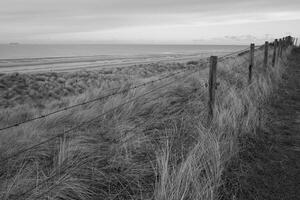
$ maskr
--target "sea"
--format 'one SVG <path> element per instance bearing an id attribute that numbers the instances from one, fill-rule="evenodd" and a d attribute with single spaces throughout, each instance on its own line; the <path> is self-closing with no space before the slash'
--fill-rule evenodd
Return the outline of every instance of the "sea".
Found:
<path id="1" fill-rule="evenodd" d="M 0 45 L 0 73 L 25 72 L 36 73 L 49 71 L 66 72 L 80 70 L 94 70 L 115 67 L 122 67 L 145 64 L 156 63 L 171 63 L 175 62 L 180 63 L 184 63 L 190 61 L 194 61 L 214 55 L 218 56 L 246 48 L 246 46 L 226 45 L 124 45 L 92 44 L 52 45 L 8 44 L 10 45 Z"/>
<path id="2" fill-rule="evenodd" d="M 244 48 L 247 46 L 233 45 L 151 45 L 147 44 L 147 45 L 116 44 L 71 44 L 51 44 L 47 45 L 43 44 L 0 44 L 0 59 L 13 59 L 36 58 L 51 58 L 62 57 L 95 56 L 124 56 L 131 57 L 129 56 L 150 55 L 179 55 L 200 54 L 227 53 L 239 50 Z"/>

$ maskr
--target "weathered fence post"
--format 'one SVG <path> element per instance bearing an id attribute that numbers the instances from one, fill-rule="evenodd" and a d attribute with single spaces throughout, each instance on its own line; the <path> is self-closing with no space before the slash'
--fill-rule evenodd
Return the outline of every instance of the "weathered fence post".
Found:
<path id="1" fill-rule="evenodd" d="M 254 53 L 255 45 L 253 42 L 250 46 L 250 56 L 249 71 L 249 76 L 248 83 L 251 84 L 252 78 L 252 69 L 254 66 Z"/>
<path id="2" fill-rule="evenodd" d="M 264 58 L 264 70 L 266 70 L 268 66 L 268 57 L 269 53 L 268 52 L 269 47 L 269 43 L 267 40 L 265 43 Z"/>
<path id="3" fill-rule="evenodd" d="M 298 38 L 296 38 L 295 42 L 295 46 L 297 46 L 298 40 Z"/>
<path id="4" fill-rule="evenodd" d="M 293 37 L 291 37 L 291 45 L 294 45 L 295 43 L 295 38 Z"/>
<path id="5" fill-rule="evenodd" d="M 282 56 L 285 49 L 284 46 L 284 39 L 282 37 L 281 46 L 281 52 L 280 53 L 282 58 Z"/>
<path id="6" fill-rule="evenodd" d="M 296 38 L 294 37 L 292 37 L 292 45 L 295 46 L 296 40 Z"/>
<path id="7" fill-rule="evenodd" d="M 279 42 L 279 57 L 282 57 L 282 51 L 283 45 L 282 44 L 282 40 L 280 37 Z"/>
<path id="8" fill-rule="evenodd" d="M 278 40 L 276 39 L 275 38 L 274 45 L 273 57 L 272 62 L 272 67 L 275 67 L 277 56 L 277 50 Z"/>
<path id="9" fill-rule="evenodd" d="M 211 56 L 210 58 L 210 62 L 209 79 L 209 99 L 208 103 L 209 109 L 209 120 L 210 122 L 213 118 L 213 115 L 215 103 L 215 99 L 216 81 L 216 77 L 217 63 L 218 57 L 216 56 Z"/>
<path id="10" fill-rule="evenodd" d="M 290 44 L 289 43 L 289 37 L 286 37 L 286 43 L 287 43 L 286 47 L 288 48 Z"/>
<path id="11" fill-rule="evenodd" d="M 277 47 L 277 60 L 276 64 L 278 64 L 280 58 L 280 54 L 281 48 L 280 40 L 278 38 Z"/>

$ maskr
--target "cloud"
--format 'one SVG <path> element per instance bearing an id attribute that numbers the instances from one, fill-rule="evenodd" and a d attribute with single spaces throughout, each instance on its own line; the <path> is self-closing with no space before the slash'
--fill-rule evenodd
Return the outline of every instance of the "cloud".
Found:
<path id="1" fill-rule="evenodd" d="M 101 37 L 107 40 L 116 40 L 112 36 L 118 34 L 118 40 L 139 40 L 143 41 L 148 40 L 152 36 L 148 32 L 154 32 L 153 40 L 162 40 L 170 38 L 174 40 L 190 37 L 190 41 L 198 36 L 204 36 L 215 35 L 214 31 L 218 30 L 219 36 L 233 33 L 223 26 L 233 27 L 234 32 L 233 35 L 244 35 L 243 30 L 239 30 L 238 26 L 248 24 L 254 24 L 263 29 L 265 35 L 270 32 L 259 24 L 264 23 L 271 23 L 275 21 L 286 21 L 286 23 L 300 19 L 300 4 L 299 0 L 291 0 L 287 3 L 280 0 L 253 0 L 251 1 L 237 0 L 135 0 L 22 0 L 0 0 L 0 42 L 8 42 L 12 40 L 17 40 L 26 42 L 57 41 L 61 42 L 70 40 L 85 41 L 85 37 L 93 36 L 95 41 L 99 41 Z M 252 32 L 261 35 L 261 31 L 256 28 Z M 293 32 L 297 32 L 296 28 L 291 26 Z M 281 31 L 277 29 L 277 34 Z"/>

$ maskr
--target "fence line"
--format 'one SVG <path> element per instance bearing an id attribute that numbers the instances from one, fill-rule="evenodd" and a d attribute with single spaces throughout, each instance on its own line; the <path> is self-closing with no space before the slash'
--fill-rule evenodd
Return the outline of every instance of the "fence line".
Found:
<path id="1" fill-rule="evenodd" d="M 53 175 L 47 178 L 41 182 L 39 184 L 32 187 L 21 194 L 18 196 L 22 196 L 23 197 L 36 189 L 42 185 L 53 179 L 61 174 L 61 172 L 60 170 L 56 170 L 58 171 Z M 39 198 L 53 190 L 58 184 L 57 184 L 55 185 L 54 185 L 49 189 L 36 197 L 33 199 L 39 199 Z M 75 169 L 85 164 L 87 162 L 83 162 L 78 166 L 72 166 L 68 168 L 68 167 L 63 170 L 65 173 L 68 169 L 68 171 L 71 171 Z M 136 125 L 132 128 L 126 131 L 132 131 L 139 127 L 146 124 L 149 121 L 145 121 Z M 150 101 L 156 100 L 162 97 L 163 96 L 159 96 L 159 97 L 154 98 L 151 100 Z M 93 152 L 89 154 L 84 157 L 89 157 L 93 155 Z M 162 112 L 168 108 L 169 107 L 165 107 L 161 112 Z M 124 140 L 121 145 L 126 142 L 128 141 L 128 138 L 125 142 Z M 183 110 L 183 108 L 179 109 L 182 110 Z M 200 94 L 203 95 L 204 93 Z"/>
<path id="2" fill-rule="evenodd" d="M 67 130 L 48 139 L 32 146 L 21 150 L 1 160 L 0 163 L 4 162 L 10 159 L 28 151 L 36 148 L 55 139 L 59 137 L 64 136 L 72 131 L 73 131 L 82 127 L 87 124 L 89 124 L 91 123 L 97 119 L 111 112 L 116 110 L 121 107 L 126 105 L 139 99 L 158 90 L 166 87 L 176 82 L 177 81 L 176 79 L 159 87 L 153 89 L 139 96 L 129 100 L 107 111 L 98 115 L 95 117 L 87 121 L 85 121 L 78 125 Z M 192 74 L 196 72 L 192 71 L 179 78 L 180 79 L 186 78 L 186 77 L 191 75 Z"/>
<path id="3" fill-rule="evenodd" d="M 152 90 L 146 93 L 128 101 L 104 113 L 103 113 L 92 119 L 87 122 L 88 123 L 92 122 L 93 120 L 110 112 L 116 109 L 136 100 L 149 94 L 162 88 L 164 88 L 176 82 L 178 80 L 174 80 L 170 82 Z M 72 130 L 70 129 L 69 130 L 63 133 L 53 137 L 47 140 L 33 146 L 26 149 L 24 149 L 4 159 L 0 162 L 1 163 L 11 158 L 21 154 L 29 150 L 31 150 L 41 145 L 51 141 L 65 134 L 70 132 Z M 44 180 L 40 183 L 39 184 L 32 187 L 21 194 L 19 196 L 23 197 L 42 185 L 47 182 L 60 175 L 61 173 L 62 172 L 58 170 L 58 173 L 54 174 L 54 175 Z M 187 77 L 195 73 L 194 71 L 191 72 L 179 78 L 180 79 L 186 78 Z M 144 123 L 139 124 L 130 130 L 133 130 L 138 127 L 148 122 L 149 121 L 142 122 Z M 151 99 L 151 102 L 162 97 L 160 96 L 158 96 L 158 97 Z M 67 168 L 62 171 L 66 171 L 69 169 Z M 39 196 L 34 199 L 40 198 L 40 194 Z M 71 128 L 73 130 L 78 127 Z"/>
<path id="4" fill-rule="evenodd" d="M 2 162 L 6 161 L 13 157 L 15 157 L 23 153 L 36 148 L 59 137 L 77 129 L 87 124 L 91 123 L 98 118 L 127 104 L 139 98 L 148 94 L 149 93 L 145 93 L 145 94 L 133 99 L 128 102 L 121 104 L 117 107 L 111 109 L 106 112 L 99 115 L 74 127 L 67 130 L 48 139 L 30 147 L 21 150 L 13 154 L 2 160 L 0 161 Z M 19 123 L 0 129 L 0 131 L 12 128 L 21 124 L 23 124 L 39 119 L 47 117 L 54 114 L 58 112 L 60 112 L 79 106 L 93 102 L 101 100 L 108 96 L 113 96 L 117 94 L 113 93 L 108 95 L 95 99 L 71 106 L 48 114 Z M 215 92 L 214 91 L 216 88 L 216 82 L 213 87 L 212 84 L 209 88 L 210 93 L 212 93 L 209 97 L 210 116 L 211 120 L 213 116 Z M 157 82 L 168 78 L 173 77 L 178 74 L 188 71 L 186 69 L 181 71 L 174 73 L 162 78 L 132 87 L 133 90 L 134 89 L 145 86 L 151 83 Z M 219 57 L 214 58 L 217 59 L 215 65 L 217 65 L 217 62 L 221 60 L 222 61 L 230 56 L 244 52 L 248 49 L 249 48 L 247 48 Z M 150 90 L 149 94 L 150 93 L 174 83 L 176 80 L 153 90 Z M 132 89 L 127 89 L 116 93 L 118 94 L 119 94 Z M 208 61 L 204 62 L 199 64 L 207 64 L 211 62 L 212 61 Z M 210 76 L 215 76 L 212 74 L 216 73 L 216 71 L 215 69 Z M 241 67 L 247 60 L 240 65 Z M 193 72 L 188 75 L 190 75 L 196 72 Z M 265 46 L 268 43 L 266 42 Z"/>
<path id="5" fill-rule="evenodd" d="M 76 130 L 86 125 L 89 125 L 98 119 L 113 111 L 150 94 L 154 92 L 167 87 L 173 84 L 177 81 L 186 78 L 200 70 L 198 69 L 195 70 L 185 69 L 161 78 L 131 87 L 131 88 L 112 93 L 101 97 L 55 111 L 47 114 L 5 127 L 0 129 L 0 131 L 8 129 L 43 118 L 45 118 L 51 115 L 71 109 L 80 106 L 105 99 L 106 98 L 148 85 L 170 78 L 176 78 L 160 86 L 150 90 L 140 95 L 118 105 L 105 112 L 100 114 L 93 118 L 83 122 L 76 126 L 69 129 L 46 140 L 27 148 L 25 148 L 10 155 L 0 161 L 0 163 L 4 163 L 6 161 L 23 153 L 27 152 L 56 139 L 63 136 L 64 137 L 71 132 Z M 250 49 L 248 48 L 219 57 L 211 56 L 209 61 L 201 62 L 198 65 L 210 64 L 208 88 L 209 94 L 208 104 L 209 110 L 208 116 L 210 121 L 214 118 L 215 96 L 218 83 L 217 82 L 217 68 L 218 62 L 224 61 L 226 59 L 235 54 L 242 55 L 249 53 L 249 59 L 238 65 L 235 67 L 239 67 L 249 62 L 248 75 L 248 83 L 252 83 L 252 70 L 255 69 L 254 56 L 255 58 L 254 51 L 264 48 L 263 70 L 267 71 L 269 64 L 268 60 L 269 56 L 269 46 L 273 44 L 273 54 L 271 66 L 276 67 L 276 62 L 280 59 L 283 61 L 282 51 L 294 44 L 293 38 L 289 36 L 280 40 L 270 44 L 267 42 L 263 45 L 255 47 L 255 44 L 251 44 Z M 58 173 L 51 176 L 40 183 L 22 193 L 21 197 L 28 194 L 50 180 L 72 168 L 76 169 L 77 166 L 73 166 L 69 167 L 68 166 L 62 171 L 58 170 Z M 128 131 L 133 130 L 142 125 L 147 123 L 147 120 L 142 123 L 135 126 Z M 146 102 L 157 100 L 163 96 L 158 96 Z M 42 197 L 45 193 L 45 192 L 36 197 L 38 198 Z M 180 77 L 176 77 L 185 72 L 187 72 Z M 234 58 L 235 64 L 236 64 L 237 57 Z M 243 76 L 239 79 L 245 78 Z M 204 58 L 199 61 L 205 60 Z M 83 162 L 84 165 L 87 162 Z M 52 187 L 50 189 L 51 192 Z"/>
<path id="6" fill-rule="evenodd" d="M 147 86 L 147 85 L 155 83 L 174 76 L 175 75 L 179 74 L 186 71 L 186 69 L 184 70 L 182 70 L 175 73 L 170 74 L 164 77 L 160 78 L 159 79 L 150 81 L 134 86 L 127 89 L 123 89 L 123 90 L 111 93 L 97 98 L 90 100 L 77 104 L 60 109 L 57 110 L 37 117 L 26 120 L 22 122 L 17 123 L 1 128 L 0 127 L 0 131 L 6 130 L 24 124 L 40 119 L 45 118 L 52 115 L 62 112 L 81 106 L 106 99 L 113 96 L 135 89 L 136 89 Z M 110 91 L 120 89 L 118 88 L 114 88 L 112 89 L 107 90 Z"/>
<path id="7" fill-rule="evenodd" d="M 179 71 L 175 73 L 169 74 L 167 76 L 160 78 L 156 80 L 149 81 L 141 84 L 136 85 L 126 89 L 124 89 L 120 91 L 113 92 L 109 94 L 90 100 L 80 103 L 70 106 L 65 107 L 52 112 L 29 119 L 25 120 L 21 122 L 12 124 L 5 127 L 0 128 L 0 132 L 8 129 L 12 128 L 34 121 L 48 117 L 55 114 L 69 110 L 78 107 L 89 104 L 95 102 L 103 100 L 108 98 L 131 90 L 140 88 L 163 80 L 174 76 L 183 72 L 188 71 L 188 69 L 184 69 Z M 241 53 L 246 51 L 248 48 L 240 50 L 230 53 L 220 57 L 220 58 L 225 59 L 232 55 Z M 200 61 L 205 61 L 203 62 L 199 64 L 206 64 L 209 62 L 204 60 L 208 59 L 209 58 L 204 58 L 200 59 Z M 121 88 L 114 88 L 106 91 L 104 92 L 108 92 L 120 89 Z"/>
<path id="8" fill-rule="evenodd" d="M 212 120 L 214 115 L 215 99 L 215 93 L 216 87 L 215 85 L 216 81 L 216 77 L 217 69 L 216 71 L 217 62 L 221 60 L 222 62 L 222 58 L 220 59 L 217 58 L 219 57 L 211 56 L 210 64 L 210 71 L 209 75 L 210 79 L 210 85 L 209 89 L 210 93 L 208 103 L 209 108 L 209 113 L 208 120 L 210 121 Z M 289 46 L 294 45 L 294 41 L 295 42 L 291 36 L 290 36 L 283 38 L 284 44 L 279 46 L 278 39 L 275 39 L 273 43 L 272 42 L 273 48 L 272 67 L 275 67 L 278 59 L 278 51 L 281 47 L 285 49 Z M 264 47 L 265 47 L 264 54 L 264 68 L 266 72 L 268 67 L 269 49 L 269 43 L 270 42 L 266 41 Z M 253 65 L 252 59 L 255 59 L 251 56 L 254 56 L 254 52 L 252 52 L 255 44 L 251 44 L 250 49 L 250 59 L 251 71 L 249 66 L 249 83 L 251 83 L 252 79 L 252 69 L 253 67 L 251 65 Z"/>
<path id="9" fill-rule="evenodd" d="M 44 144 L 52 141 L 58 138 L 87 124 L 91 123 L 98 118 L 108 113 L 117 109 L 117 108 L 112 108 L 114 109 L 109 110 L 106 112 L 80 124 L 79 125 L 69 129 L 48 139 L 39 143 L 24 149 L 20 150 L 1 160 L 1 162 L 4 162 L 14 157 L 20 156 L 19 155 L 34 149 Z M 0 131 L 12 128 L 18 126 L 22 124 L 28 123 L 32 121 L 50 116 L 59 112 L 66 111 L 67 109 L 71 109 L 75 107 L 101 100 L 108 96 L 113 96 L 117 94 L 113 93 L 112 94 L 92 100 L 84 102 L 83 103 L 68 107 L 48 114 L 22 122 L 0 129 Z M 159 79 L 142 84 L 138 85 L 139 86 L 131 87 L 134 89 L 145 86 L 151 83 L 157 82 L 168 78 L 173 77 L 178 74 L 185 72 L 186 70 L 187 69 L 180 71 Z M 238 54 L 245 51 L 247 49 L 243 49 L 223 56 L 221 58 L 223 59 L 235 54 Z M 207 64 L 209 63 L 209 61 L 205 61 L 205 62 L 200 63 L 200 65 Z M 132 102 L 132 101 L 121 104 L 118 108 L 126 104 Z M 129 90 L 127 89 L 128 90 L 123 90 L 120 92 L 117 93 L 119 94 Z M 162 88 L 158 88 L 150 92 L 151 93 Z M 176 80 L 166 85 L 170 85 L 173 84 Z M 188 75 L 190 75 L 196 72 L 193 72 Z M 132 100 L 134 100 L 140 98 L 139 96 L 138 98 Z"/>

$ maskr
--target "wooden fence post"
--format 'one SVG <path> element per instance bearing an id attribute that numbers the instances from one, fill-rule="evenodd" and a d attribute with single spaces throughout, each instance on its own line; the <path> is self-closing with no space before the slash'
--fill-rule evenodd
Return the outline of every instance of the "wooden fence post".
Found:
<path id="1" fill-rule="evenodd" d="M 278 64 L 280 53 L 280 46 L 279 39 L 277 39 L 277 46 L 276 59 L 276 66 Z"/>
<path id="2" fill-rule="evenodd" d="M 290 39 L 288 35 L 286 38 L 286 47 L 288 48 L 290 45 Z"/>
<path id="3" fill-rule="evenodd" d="M 290 37 L 291 39 L 291 45 L 292 47 L 295 43 L 295 38 L 294 37 Z"/>
<path id="4" fill-rule="evenodd" d="M 282 47 L 283 49 L 282 44 L 282 40 L 280 37 L 279 42 L 279 54 L 278 52 L 280 58 L 281 56 L 282 58 Z"/>
<path id="5" fill-rule="evenodd" d="M 265 43 L 264 58 L 264 70 L 267 70 L 268 64 L 268 57 L 269 53 L 268 52 L 269 47 L 269 43 L 267 40 Z"/>
<path id="6" fill-rule="evenodd" d="M 282 56 L 284 49 L 285 51 L 284 43 L 284 39 L 282 37 L 281 50 L 281 56 Z"/>
<path id="7" fill-rule="evenodd" d="M 215 103 L 215 97 L 216 83 L 216 79 L 217 63 L 218 57 L 216 56 L 211 56 L 210 58 L 210 62 L 209 79 L 209 100 L 208 104 L 209 108 L 209 122 L 213 119 L 213 115 Z"/>
<path id="8" fill-rule="evenodd" d="M 277 56 L 277 49 L 278 41 L 279 40 L 275 39 L 274 44 L 273 56 L 272 63 L 272 67 L 275 67 Z"/>
<path id="9" fill-rule="evenodd" d="M 251 84 L 252 78 L 252 69 L 254 66 L 254 53 L 255 45 L 253 42 L 250 46 L 250 56 L 249 71 L 249 76 L 248 83 Z"/>
<path id="10" fill-rule="evenodd" d="M 61 133 L 63 134 L 58 135 L 58 153 L 57 157 L 58 161 L 57 159 L 58 165 L 58 171 L 59 175 L 61 174 L 61 170 L 62 166 L 65 156 L 65 152 L 64 148 L 65 142 L 65 133 Z"/>
<path id="11" fill-rule="evenodd" d="M 296 37 L 295 46 L 297 46 L 298 41 L 298 37 L 297 39 Z"/>
<path id="12" fill-rule="evenodd" d="M 294 46 L 295 42 L 296 37 L 295 39 L 295 37 L 291 37 L 292 42 L 291 45 Z"/>

